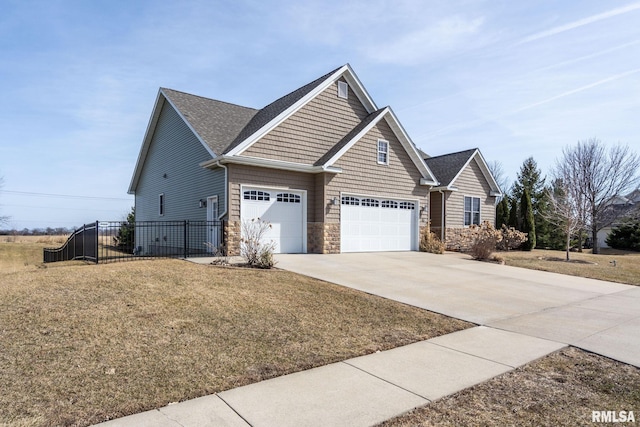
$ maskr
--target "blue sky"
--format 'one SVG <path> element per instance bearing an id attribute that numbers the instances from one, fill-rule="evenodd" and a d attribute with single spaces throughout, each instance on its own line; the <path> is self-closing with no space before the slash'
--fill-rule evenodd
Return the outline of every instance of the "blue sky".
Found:
<path id="1" fill-rule="evenodd" d="M 433 156 L 478 147 L 488 161 L 500 161 L 511 182 L 525 159 L 532 155 L 546 175 L 564 147 L 594 136 L 609 144 L 621 142 L 640 152 L 640 1 L 485 1 L 457 0 L 342 1 L 230 1 L 125 1 L 3 0 L 0 26 L 0 176 L 5 178 L 0 198 L 0 216 L 10 216 L 9 228 L 70 227 L 94 220 L 123 219 L 134 200 L 126 193 L 159 86 L 166 87 L 255 108 L 259 108 L 345 63 L 349 62 L 379 107 L 390 105 L 417 146 Z"/>

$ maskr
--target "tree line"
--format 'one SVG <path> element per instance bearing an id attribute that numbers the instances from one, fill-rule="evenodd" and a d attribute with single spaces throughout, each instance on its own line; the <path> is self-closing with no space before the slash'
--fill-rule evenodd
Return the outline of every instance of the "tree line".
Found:
<path id="1" fill-rule="evenodd" d="M 556 161 L 548 176 L 543 176 L 533 157 L 526 158 L 518 172 L 516 181 L 505 191 L 507 184 L 500 164 L 495 162 L 490 165 L 495 177 L 505 194 L 498 204 L 496 210 L 496 228 L 506 225 L 528 234 L 528 240 L 522 248 L 529 251 L 534 248 L 565 249 L 569 259 L 569 250 L 574 247 L 581 251 L 583 247 L 593 247 L 593 253 L 599 253 L 598 231 L 616 219 L 611 213 L 612 202 L 616 197 L 626 195 L 640 184 L 640 157 L 627 146 L 619 144 L 608 147 L 598 139 L 592 138 L 564 148 L 561 155 Z"/>

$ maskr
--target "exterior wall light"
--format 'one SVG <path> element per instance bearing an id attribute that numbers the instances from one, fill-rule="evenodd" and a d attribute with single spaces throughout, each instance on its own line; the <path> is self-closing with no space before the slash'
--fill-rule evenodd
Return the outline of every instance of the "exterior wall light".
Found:
<path id="1" fill-rule="evenodd" d="M 202 208 L 207 206 L 207 201 L 203 199 L 200 199 L 199 202 L 199 207 Z"/>

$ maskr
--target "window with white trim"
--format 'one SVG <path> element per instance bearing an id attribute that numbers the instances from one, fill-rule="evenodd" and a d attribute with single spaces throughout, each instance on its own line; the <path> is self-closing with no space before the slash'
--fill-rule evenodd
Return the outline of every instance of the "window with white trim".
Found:
<path id="1" fill-rule="evenodd" d="M 464 226 L 476 225 L 480 225 L 480 198 L 476 197 L 464 196 Z"/>
<path id="2" fill-rule="evenodd" d="M 270 201 L 270 194 L 267 192 L 260 191 L 256 190 L 247 190 L 249 191 L 245 191 L 243 196 L 244 200 Z"/>
<path id="3" fill-rule="evenodd" d="M 348 99 L 348 85 L 347 83 L 342 81 L 338 81 L 338 96 L 339 98 Z"/>
<path id="4" fill-rule="evenodd" d="M 341 203 L 344 205 L 360 205 L 360 201 L 358 198 L 349 196 L 342 196 Z"/>
<path id="5" fill-rule="evenodd" d="M 398 207 L 398 202 L 390 200 L 384 200 L 386 201 L 382 201 L 382 208 L 390 208 L 397 209 Z"/>
<path id="6" fill-rule="evenodd" d="M 277 202 L 294 203 L 301 203 L 301 196 L 296 194 L 286 193 L 281 193 L 277 194 Z"/>
<path id="7" fill-rule="evenodd" d="M 163 216 L 165 211 L 165 197 L 164 193 L 161 193 L 159 196 L 159 216 Z"/>
<path id="8" fill-rule="evenodd" d="M 379 201 L 375 199 L 372 199 L 368 198 L 366 199 L 362 199 L 361 202 L 361 206 L 375 207 L 379 207 Z"/>
<path id="9" fill-rule="evenodd" d="M 389 142 L 381 139 L 379 139 L 377 143 L 377 160 L 378 164 L 381 164 L 388 165 L 389 161 Z"/>

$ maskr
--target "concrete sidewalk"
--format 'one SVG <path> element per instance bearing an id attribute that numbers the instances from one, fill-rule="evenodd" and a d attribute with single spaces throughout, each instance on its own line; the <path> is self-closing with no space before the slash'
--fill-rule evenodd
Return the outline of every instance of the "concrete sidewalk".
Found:
<path id="1" fill-rule="evenodd" d="M 160 427 L 217 426 L 370 426 L 384 421 L 445 396 L 487 380 L 564 347 L 564 344 L 486 327 L 476 327 L 394 349 L 364 356 L 284 376 L 150 411 L 102 423 L 102 427 L 156 426 Z"/>

